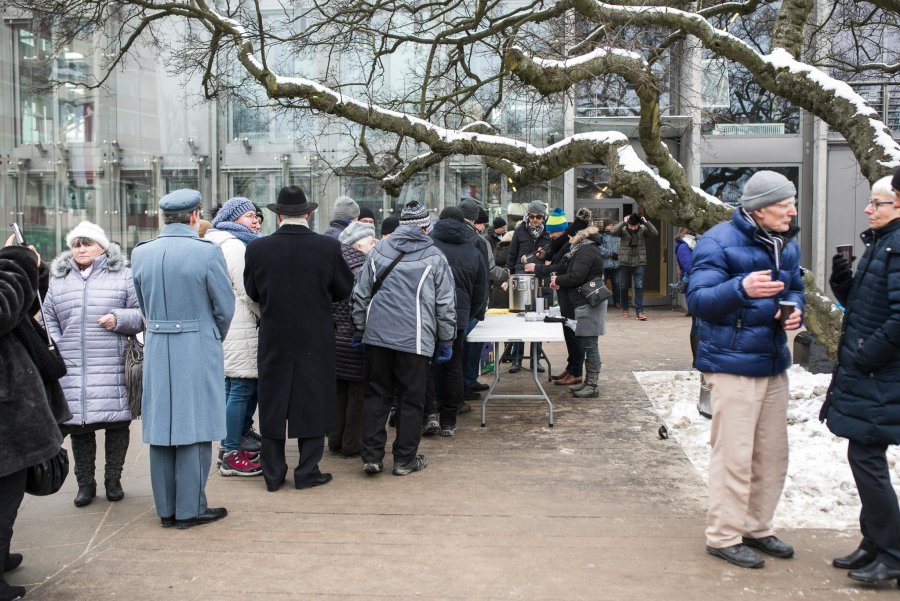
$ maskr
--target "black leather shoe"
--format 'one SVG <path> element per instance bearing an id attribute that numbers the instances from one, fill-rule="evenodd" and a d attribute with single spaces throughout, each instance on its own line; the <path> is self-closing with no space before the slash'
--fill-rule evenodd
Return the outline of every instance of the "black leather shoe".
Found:
<path id="1" fill-rule="evenodd" d="M 794 554 L 794 550 L 792 546 L 785 543 L 773 535 L 768 536 L 756 539 L 757 538 L 742 537 L 743 543 L 748 546 L 759 550 L 771 556 L 781 558 L 791 558 Z"/>
<path id="2" fill-rule="evenodd" d="M 478 392 L 487 390 L 491 387 L 488 385 L 480 382 L 476 382 L 476 383 L 469 387 L 468 390 Z"/>
<path id="3" fill-rule="evenodd" d="M 170 528 L 176 526 L 176 520 L 174 516 L 167 517 L 160 517 L 160 524 L 162 528 Z"/>
<path id="4" fill-rule="evenodd" d="M 723 548 L 717 548 L 706 546 L 707 553 L 725 560 L 730 563 L 739 567 L 755 569 L 762 568 L 765 564 L 764 559 L 758 554 L 744 544 L 737 544 L 732 546 Z"/>
<path id="5" fill-rule="evenodd" d="M 479 400 L 482 398 L 481 397 L 480 393 L 472 391 L 467 391 L 469 392 L 464 392 L 463 396 L 464 400 Z"/>
<path id="6" fill-rule="evenodd" d="M 295 486 L 298 489 L 306 489 L 310 488 L 324 485 L 332 481 L 333 477 L 331 473 L 321 473 L 310 481 L 302 483 L 296 483 Z"/>
<path id="7" fill-rule="evenodd" d="M 1 580 L 0 581 L 0 601 L 12 601 L 24 597 L 26 593 L 26 588 L 23 586 L 12 586 Z"/>
<path id="8" fill-rule="evenodd" d="M 865 550 L 861 548 L 858 548 L 851 553 L 845 556 L 836 558 L 832 561 L 834 567 L 849 570 L 862 568 L 867 566 L 877 559 L 877 553 Z"/>
<path id="9" fill-rule="evenodd" d="M 900 584 L 900 569 L 889 567 L 877 559 L 864 568 L 849 571 L 848 576 L 852 579 L 869 583 L 879 583 L 897 579 Z"/>
<path id="10" fill-rule="evenodd" d="M 113 480 L 105 480 L 106 498 L 111 502 L 116 502 L 122 500 L 125 495 L 121 485 L 121 482 L 118 478 Z"/>
<path id="11" fill-rule="evenodd" d="M 78 491 L 74 500 L 74 505 L 77 507 L 82 507 L 90 504 L 96 495 L 96 483 L 90 485 L 78 487 Z"/>
<path id="12" fill-rule="evenodd" d="M 176 528 L 181 529 L 187 529 L 197 526 L 211 523 L 223 518 L 227 515 L 227 508 L 206 508 L 208 509 L 196 517 L 183 520 L 176 520 Z"/>
<path id="13" fill-rule="evenodd" d="M 3 572 L 9 572 L 14 570 L 19 567 L 23 560 L 23 555 L 18 553 L 9 553 L 6 558 L 3 565 Z"/>

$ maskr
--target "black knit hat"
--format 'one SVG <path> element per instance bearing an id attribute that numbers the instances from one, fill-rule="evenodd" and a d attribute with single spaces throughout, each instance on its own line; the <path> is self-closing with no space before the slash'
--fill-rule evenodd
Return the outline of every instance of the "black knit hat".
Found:
<path id="1" fill-rule="evenodd" d="M 443 209 L 439 215 L 439 219 L 452 219 L 465 224 L 465 217 L 463 212 L 461 208 L 457 206 L 448 206 Z"/>
<path id="2" fill-rule="evenodd" d="M 894 190 L 900 191 L 900 165 L 895 170 L 893 174 L 892 181 L 891 183 Z"/>
<path id="3" fill-rule="evenodd" d="M 478 217 L 474 221 L 475 224 L 487 224 L 489 220 L 489 217 L 487 213 L 483 208 L 479 208 L 478 213 Z"/>
<path id="4" fill-rule="evenodd" d="M 575 218 L 572 223 L 570 223 L 566 230 L 566 236 L 575 236 L 580 231 L 590 226 L 592 217 L 592 214 L 590 210 L 586 208 L 581 208 L 576 213 Z"/>
<path id="5" fill-rule="evenodd" d="M 394 215 L 391 215 L 384 218 L 381 225 L 381 232 L 380 232 L 382 236 L 392 234 L 396 229 L 399 225 L 400 222 L 398 217 Z"/>
<path id="6" fill-rule="evenodd" d="M 493 228 L 496 229 L 504 227 L 508 224 L 507 223 L 503 218 L 498 216 L 498 217 L 494 218 L 493 223 Z"/>
<path id="7" fill-rule="evenodd" d="M 642 224 L 641 216 L 635 212 L 630 215 L 627 220 L 628 225 L 636 226 Z"/>

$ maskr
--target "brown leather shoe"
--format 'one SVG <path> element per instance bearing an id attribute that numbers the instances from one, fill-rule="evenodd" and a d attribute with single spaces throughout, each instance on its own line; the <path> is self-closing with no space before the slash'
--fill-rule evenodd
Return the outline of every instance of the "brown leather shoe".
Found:
<path id="1" fill-rule="evenodd" d="M 556 381 L 561 380 L 569 376 L 569 372 L 566 370 L 561 373 L 557 375 L 552 375 L 550 379 L 553 381 Z"/>
<path id="2" fill-rule="evenodd" d="M 557 385 L 565 386 L 566 385 L 574 385 L 582 383 L 583 379 L 582 377 L 578 377 L 568 374 L 566 378 L 553 382 Z"/>

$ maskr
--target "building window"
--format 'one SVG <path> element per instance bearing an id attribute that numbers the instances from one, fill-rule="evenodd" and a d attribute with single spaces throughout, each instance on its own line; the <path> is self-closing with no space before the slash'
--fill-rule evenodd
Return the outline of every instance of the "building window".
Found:
<path id="1" fill-rule="evenodd" d="M 93 50 L 89 41 L 77 40 L 62 49 L 58 55 L 56 77 L 62 84 L 58 87 L 61 140 L 77 143 L 94 141 L 94 116 L 95 112 L 94 91 L 83 86 L 94 82 L 92 54 Z"/>
<path id="2" fill-rule="evenodd" d="M 17 75 L 19 141 L 23 144 L 49 143 L 53 141 L 53 95 L 50 89 L 50 82 L 52 78 L 52 58 L 51 39 L 48 31 L 25 26 L 15 28 Z"/>

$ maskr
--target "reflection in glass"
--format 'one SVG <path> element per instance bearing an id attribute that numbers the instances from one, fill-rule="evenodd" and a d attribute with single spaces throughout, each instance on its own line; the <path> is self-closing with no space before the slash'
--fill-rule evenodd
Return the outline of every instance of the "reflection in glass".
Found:
<path id="1" fill-rule="evenodd" d="M 51 51 L 51 40 L 48 32 L 39 29 L 35 31 L 22 27 L 15 30 L 16 40 L 18 81 L 19 85 L 19 139 L 22 144 L 50 143 L 53 139 L 53 107 L 52 94 L 47 87 L 52 75 Z"/>
<path id="2" fill-rule="evenodd" d="M 732 206 L 739 206 L 741 193 L 746 182 L 756 171 L 765 170 L 773 171 L 783 175 L 793 182 L 799 193 L 799 167 L 794 166 L 788 167 L 752 166 L 754 167 L 703 167 L 702 172 L 703 179 L 700 187 L 705 191 Z"/>

